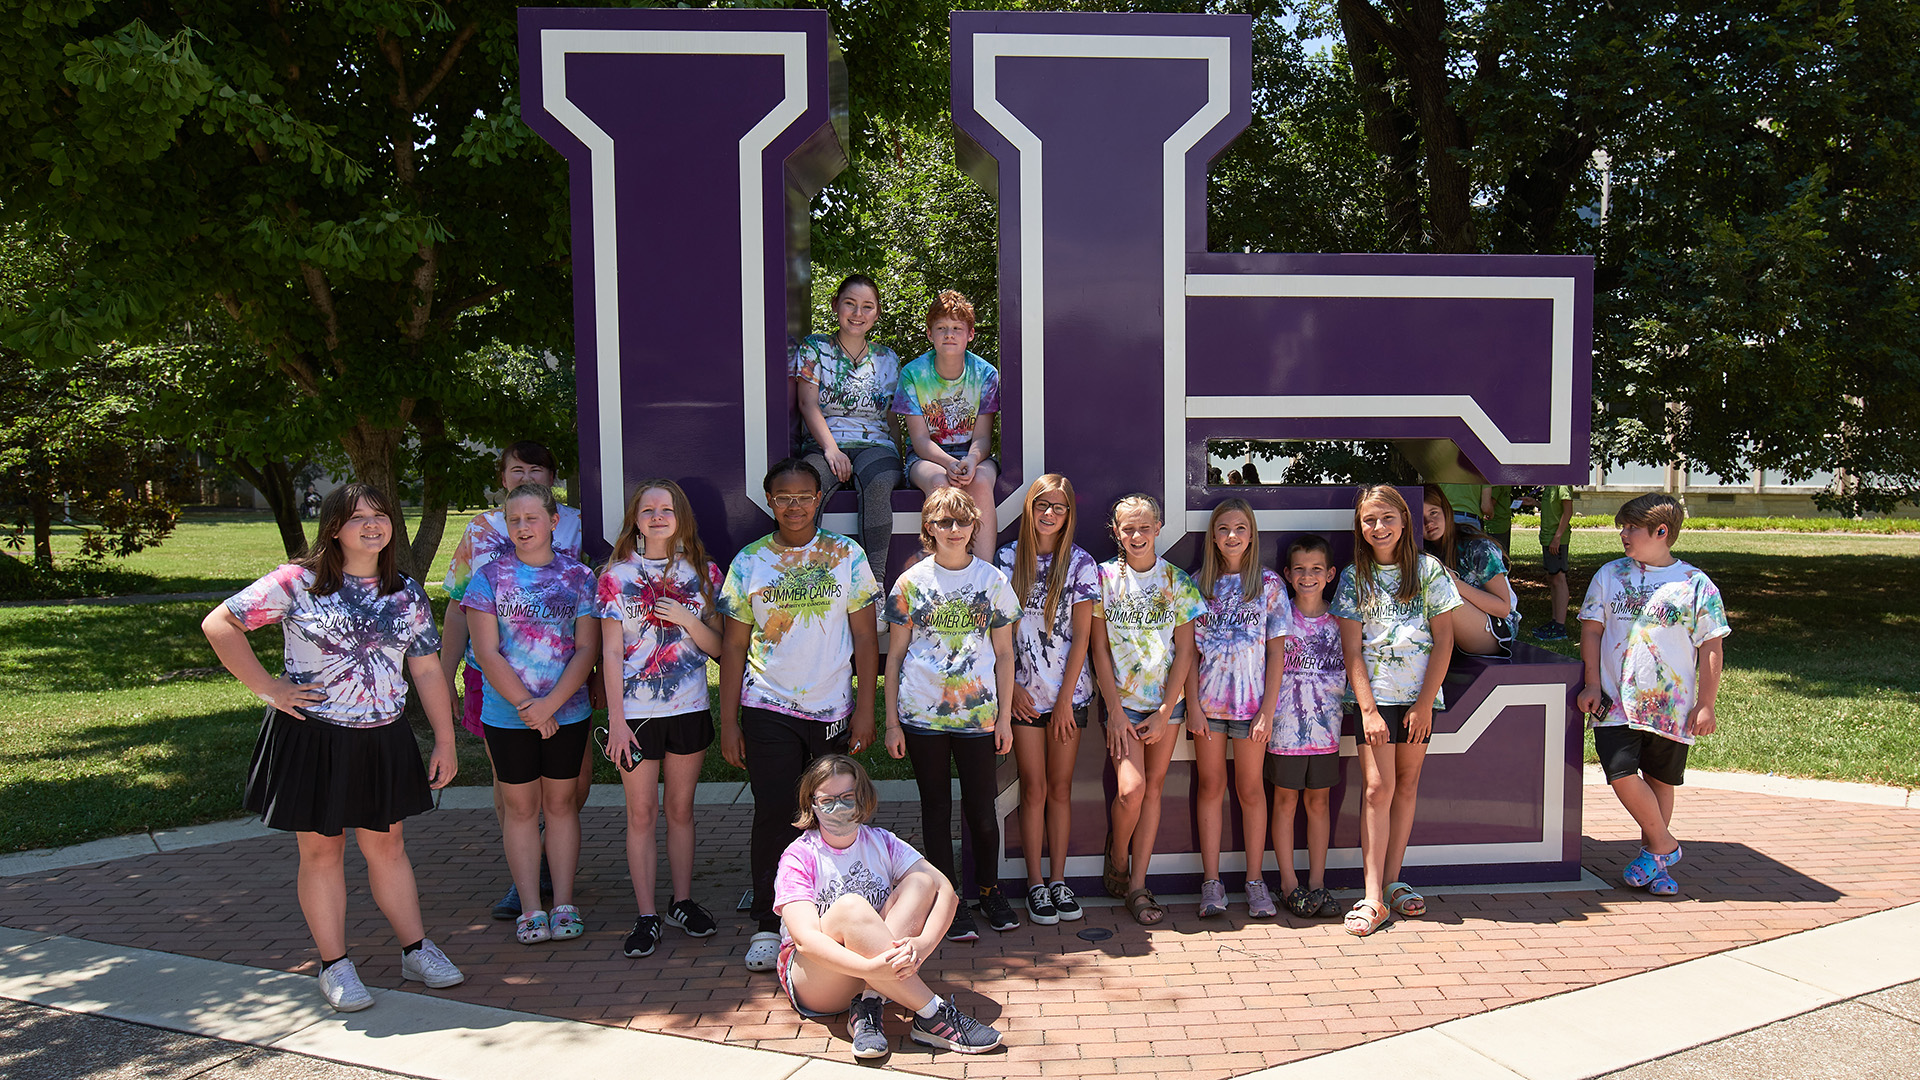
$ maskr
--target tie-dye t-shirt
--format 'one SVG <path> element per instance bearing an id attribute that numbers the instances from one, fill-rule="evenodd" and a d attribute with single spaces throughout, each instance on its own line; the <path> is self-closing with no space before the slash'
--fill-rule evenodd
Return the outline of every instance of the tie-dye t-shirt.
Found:
<path id="1" fill-rule="evenodd" d="M 1702 644 L 1731 633 L 1720 593 L 1705 573 L 1681 560 L 1664 567 L 1649 567 L 1627 557 L 1606 564 L 1593 578 L 1577 618 L 1603 624 L 1599 667 L 1607 714 L 1595 726 L 1625 725 L 1687 744 L 1694 742 L 1688 716 L 1696 701 L 1697 650 Z"/>
<path id="2" fill-rule="evenodd" d="M 969 351 L 965 354 L 963 371 L 956 380 L 943 379 L 936 368 L 934 352 L 929 351 L 901 368 L 892 410 L 896 413 L 921 416 L 926 420 L 930 437 L 935 444 L 945 447 L 970 442 L 978 416 L 1001 411 L 999 374 L 988 362 Z"/>
<path id="3" fill-rule="evenodd" d="M 284 634 L 284 673 L 290 683 L 324 689 L 325 700 L 300 710 L 313 718 L 344 727 L 374 727 L 393 721 L 401 714 L 408 692 L 403 673 L 405 658 L 436 655 L 441 645 L 432 610 L 421 584 L 409 577 L 400 591 L 382 595 L 376 578 L 345 577 L 339 591 L 323 596 L 312 594 L 313 572 L 287 563 L 227 600 L 226 607 L 248 631 L 278 622 Z"/>
<path id="4" fill-rule="evenodd" d="M 463 600 L 473 575 L 493 560 L 514 553 L 514 545 L 506 530 L 503 511 L 497 509 L 477 515 L 469 522 L 452 557 L 444 583 L 450 599 L 456 602 Z M 582 548 L 581 514 L 577 509 L 562 504 L 558 509 L 558 519 L 552 538 L 554 552 L 580 560 Z"/>
<path id="5" fill-rule="evenodd" d="M 595 580 L 592 571 L 573 558 L 557 553 L 547 565 L 535 567 L 522 562 L 516 553 L 492 560 L 473 576 L 461 604 L 474 616 L 488 616 L 496 619 L 502 656 L 530 694 L 541 698 L 554 689 L 575 653 L 575 620 L 594 615 Z M 506 729 L 527 729 L 513 703 L 506 701 L 489 682 L 484 685 L 481 716 L 483 725 Z M 553 716 L 562 725 L 585 721 L 590 711 L 587 689 L 584 683 Z"/>
<path id="6" fill-rule="evenodd" d="M 1457 550 L 1459 575 L 1473 586 L 1490 591 L 1488 584 L 1493 578 L 1510 573 L 1505 558 L 1497 542 L 1484 537 L 1464 537 Z M 1519 617 L 1517 599 L 1509 583 L 1502 587 L 1511 606 L 1509 615 L 1503 620 L 1509 628 L 1509 633 L 1517 632 Z"/>
<path id="7" fill-rule="evenodd" d="M 1422 553 L 1417 556 L 1418 589 L 1413 599 L 1402 603 L 1396 598 L 1400 577 L 1399 567 L 1393 563 L 1375 564 L 1373 592 L 1364 607 L 1359 603 L 1354 565 L 1344 568 L 1331 607 L 1332 615 L 1362 623 L 1362 653 L 1375 704 L 1410 705 L 1418 700 L 1434 644 L 1432 620 L 1464 603 L 1439 560 Z M 1442 694 L 1436 692 L 1434 708 L 1444 708 Z"/>
<path id="8" fill-rule="evenodd" d="M 1015 632 L 1017 684 L 1026 691 L 1036 711 L 1046 715 L 1058 700 L 1072 641 L 1072 609 L 1077 603 L 1095 601 L 1100 591 L 1097 564 L 1083 548 L 1069 544 L 1067 573 L 1051 627 L 1044 621 L 1047 584 L 1053 558 L 1050 553 L 1037 556 L 1036 577 Z M 1092 699 L 1093 683 L 1090 663 L 1083 662 L 1072 698 L 1074 707 L 1084 706 Z M 1018 543 L 1002 546 L 996 554 L 996 565 L 1008 580 L 1012 580 Z"/>
<path id="9" fill-rule="evenodd" d="M 879 591 L 863 549 L 847 538 L 821 529 L 807 545 L 785 549 L 770 534 L 744 548 L 731 564 L 720 593 L 719 609 L 724 616 L 754 627 L 746 659 L 741 698 L 742 705 L 831 724 L 847 717 L 853 708 L 852 667 L 853 642 L 847 615 L 872 605 Z"/>
<path id="10" fill-rule="evenodd" d="M 900 360 L 895 352 L 885 346 L 869 343 L 867 354 L 857 361 L 848 356 L 831 334 L 814 334 L 796 342 L 789 356 L 788 375 L 816 386 L 821 415 L 830 434 L 842 448 L 866 445 L 894 445 L 889 420 L 900 374 Z"/>
<path id="11" fill-rule="evenodd" d="M 900 665 L 896 700 L 904 726 L 955 734 L 991 731 L 997 718 L 998 704 L 991 630 L 1011 625 L 1021 614 L 1020 605 L 1005 577 L 987 562 L 974 557 L 965 569 L 949 570 L 930 557 L 915 564 L 897 579 L 887 601 L 886 619 L 889 624 L 911 626 L 912 632 Z"/>
<path id="12" fill-rule="evenodd" d="M 717 563 L 707 562 L 707 587 L 703 589 L 692 565 L 683 558 L 656 561 L 636 555 L 610 566 L 599 578 L 595 615 L 605 620 L 620 620 L 623 639 L 623 676 L 622 713 L 628 719 L 681 715 L 708 710 L 707 656 L 684 627 L 653 614 L 655 603 L 664 598 L 683 604 L 704 621 L 715 613 L 723 578 Z"/>
<path id="13" fill-rule="evenodd" d="M 1094 616 L 1105 620 L 1114 670 L 1123 707 L 1139 712 L 1157 711 L 1170 695 L 1167 680 L 1173 665 L 1175 629 L 1205 613 L 1206 602 L 1187 574 L 1160 558 L 1146 573 L 1134 571 L 1120 555 L 1098 566 L 1100 594 L 1095 601 Z"/>
<path id="14" fill-rule="evenodd" d="M 1268 753 L 1286 755 L 1324 754 L 1338 752 L 1346 678 L 1338 620 L 1330 611 L 1310 618 L 1290 606 L 1288 615 L 1290 631 L 1278 705 L 1268 745 Z"/>
<path id="15" fill-rule="evenodd" d="M 826 842 L 817 829 L 806 830 L 783 852 L 775 874 L 772 909 L 779 914 L 790 904 L 809 901 L 821 915 L 844 894 L 861 895 L 876 912 L 883 909 L 895 884 L 923 859 L 911 845 L 883 828 L 862 824 L 852 844 L 842 850 Z M 782 921 L 782 942 L 791 940 Z"/>
<path id="16" fill-rule="evenodd" d="M 1258 715 L 1265 688 L 1266 644 L 1289 633 L 1287 614 L 1292 607 L 1278 573 L 1262 566 L 1258 594 L 1250 599 L 1242 596 L 1243 580 L 1239 573 L 1221 575 L 1204 612 L 1193 621 L 1199 674 L 1199 706 L 1208 718 L 1251 721 Z"/>

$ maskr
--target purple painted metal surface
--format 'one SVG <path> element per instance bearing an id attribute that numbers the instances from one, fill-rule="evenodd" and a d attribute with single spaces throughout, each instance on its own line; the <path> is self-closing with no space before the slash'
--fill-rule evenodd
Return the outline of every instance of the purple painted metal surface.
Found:
<path id="1" fill-rule="evenodd" d="M 1591 260 L 1563 257 L 1218 254 L 1206 251 L 1206 167 L 1250 121 L 1251 21 L 1240 16 L 966 12 L 953 14 L 953 108 L 961 166 L 1000 196 L 1002 524 L 1012 534 L 1025 484 L 1044 470 L 1067 473 L 1083 498 L 1081 544 L 1103 557 L 1114 550 L 1101 521 L 1111 498 L 1136 489 L 1159 495 L 1169 512 L 1162 548 L 1179 565 L 1193 565 L 1206 512 L 1227 490 L 1205 487 L 1207 437 L 1397 439 L 1414 448 L 1457 443 L 1459 463 L 1499 483 L 1578 483 L 1586 478 L 1591 358 Z M 823 11 L 524 9 L 520 17 L 525 119 L 571 161 L 583 506 L 590 550 L 603 551 L 630 486 L 651 475 L 673 476 L 690 492 L 707 545 L 723 560 L 770 528 L 758 482 L 768 463 L 789 453 L 793 419 L 785 379 L 786 339 L 805 330 L 806 202 L 844 163 L 843 81 Z M 1409 880 L 1577 877 L 1580 737 L 1570 698 L 1579 667 L 1524 648 L 1518 662 L 1468 671 L 1428 762 Z M 1347 489 L 1237 487 L 1278 549 L 1297 531 L 1322 532 L 1346 558 L 1353 496 Z M 1072 876 L 1096 875 L 1105 818 L 1105 754 L 1096 728 L 1082 744 Z M 1155 884 L 1177 887 L 1194 859 L 1189 764 L 1170 777 Z M 1335 852 L 1355 838 L 1354 797 L 1341 787 Z M 1457 457 L 1448 449 L 1429 459 L 1450 470 Z M 895 509 L 912 511 L 918 495 L 901 492 Z"/>

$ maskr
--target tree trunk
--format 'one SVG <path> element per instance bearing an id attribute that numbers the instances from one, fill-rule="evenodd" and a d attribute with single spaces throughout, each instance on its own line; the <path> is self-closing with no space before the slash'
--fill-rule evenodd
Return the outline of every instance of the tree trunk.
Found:
<path id="1" fill-rule="evenodd" d="M 446 478 L 451 467 L 452 444 L 448 438 L 444 420 L 435 401 L 422 401 L 413 416 L 413 426 L 421 441 L 422 475 L 422 513 L 411 546 L 412 562 L 422 570 L 417 576 L 424 582 L 433 569 L 439 546 L 444 534 L 448 505 Z"/>
<path id="2" fill-rule="evenodd" d="M 293 478 L 299 467 L 269 458 L 263 467 L 256 469 L 250 463 L 236 458 L 228 463 L 263 494 L 274 514 L 286 555 L 289 559 L 296 558 L 305 551 L 307 543 L 298 497 L 293 489 Z"/>
<path id="3" fill-rule="evenodd" d="M 416 563 L 401 502 L 395 462 L 402 433 L 400 429 L 377 427 L 363 418 L 338 437 L 348 456 L 358 480 L 382 491 L 395 509 L 393 541 L 399 570 L 422 581 L 422 567 Z"/>
<path id="4" fill-rule="evenodd" d="M 53 558 L 51 547 L 52 497 L 41 485 L 35 485 L 29 498 L 33 535 L 34 562 L 39 569 L 50 572 L 53 568 Z"/>
<path id="5" fill-rule="evenodd" d="M 1342 31 L 1347 45 L 1350 67 L 1362 109 L 1363 129 L 1370 149 L 1376 154 L 1389 227 L 1389 245 L 1397 250 L 1417 251 L 1422 245 L 1421 201 L 1418 185 L 1418 131 L 1412 119 L 1393 99 L 1380 53 L 1385 47 L 1372 39 L 1344 4 L 1340 9 Z"/>

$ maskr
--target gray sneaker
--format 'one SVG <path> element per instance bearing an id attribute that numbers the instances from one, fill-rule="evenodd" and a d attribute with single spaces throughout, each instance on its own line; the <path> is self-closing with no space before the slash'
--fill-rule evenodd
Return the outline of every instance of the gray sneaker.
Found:
<path id="1" fill-rule="evenodd" d="M 1000 1045 L 1001 1035 L 997 1030 L 960 1012 L 950 999 L 944 999 L 932 1019 L 915 1016 L 910 1031 L 910 1038 L 916 1043 L 944 1048 L 963 1053 L 984 1053 Z"/>
<path id="2" fill-rule="evenodd" d="M 463 983 L 465 976 L 431 940 L 424 940 L 420 948 L 411 953 L 403 953 L 401 971 L 403 979 L 423 982 L 427 987 L 436 989 L 454 986 Z"/>
<path id="3" fill-rule="evenodd" d="M 875 1059 L 887 1056 L 891 1048 L 883 1029 L 883 998 L 860 995 L 852 999 L 849 1011 L 849 1029 L 855 1059 Z"/>
<path id="4" fill-rule="evenodd" d="M 359 1011 L 374 1005 L 374 1000 L 362 982 L 351 959 L 344 959 L 330 967 L 323 968 L 319 975 L 319 983 L 324 997 L 335 1010 L 343 1012 Z"/>
<path id="5" fill-rule="evenodd" d="M 1264 880 L 1255 880 L 1246 882 L 1246 890 L 1249 916 L 1255 918 L 1271 918 L 1277 914 L 1277 907 Z"/>
<path id="6" fill-rule="evenodd" d="M 1223 884 L 1217 879 L 1209 879 L 1202 882 L 1198 910 L 1198 915 L 1202 917 L 1212 917 L 1224 914 L 1228 908 L 1227 896 Z"/>

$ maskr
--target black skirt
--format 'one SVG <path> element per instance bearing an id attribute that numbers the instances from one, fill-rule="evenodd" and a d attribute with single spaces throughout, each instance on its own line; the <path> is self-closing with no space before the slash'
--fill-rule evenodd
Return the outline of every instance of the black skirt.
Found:
<path id="1" fill-rule="evenodd" d="M 385 831 L 395 822 L 432 808 L 433 802 L 424 764 L 409 724 L 400 719 L 375 727 L 348 727 L 267 710 L 249 769 L 244 808 L 257 813 L 271 829 L 339 836 L 348 828 Z"/>

